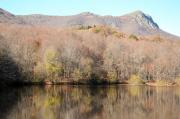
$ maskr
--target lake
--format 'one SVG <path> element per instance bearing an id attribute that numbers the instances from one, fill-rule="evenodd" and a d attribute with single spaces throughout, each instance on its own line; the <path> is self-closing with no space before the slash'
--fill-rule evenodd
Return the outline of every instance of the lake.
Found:
<path id="1" fill-rule="evenodd" d="M 0 119 L 180 119 L 180 87 L 160 87 L 138 86 L 113 85 L 111 86 L 44 86 L 32 86 L 11 88 L 4 90 L 0 90 Z"/>

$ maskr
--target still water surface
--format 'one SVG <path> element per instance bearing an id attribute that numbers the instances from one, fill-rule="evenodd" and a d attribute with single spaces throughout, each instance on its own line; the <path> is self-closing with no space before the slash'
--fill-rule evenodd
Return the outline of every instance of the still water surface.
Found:
<path id="1" fill-rule="evenodd" d="M 0 91 L 0 119 L 180 119 L 180 88 L 176 87 L 161 87 L 135 86 L 96 86 L 92 87 L 88 86 L 61 86 L 41 87 L 32 87 L 14 88 Z"/>

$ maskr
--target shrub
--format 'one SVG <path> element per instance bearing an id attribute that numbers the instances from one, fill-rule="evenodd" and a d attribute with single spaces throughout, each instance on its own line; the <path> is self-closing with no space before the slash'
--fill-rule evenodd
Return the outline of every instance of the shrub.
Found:
<path id="1" fill-rule="evenodd" d="M 142 79 L 141 79 L 139 75 L 135 74 L 131 75 L 131 76 L 128 81 L 129 84 L 143 84 L 144 83 Z"/>
<path id="2" fill-rule="evenodd" d="M 59 76 L 58 75 L 63 73 L 63 70 L 60 62 L 57 61 L 58 58 L 57 51 L 53 49 L 47 49 L 45 53 L 45 65 L 46 71 L 49 77 L 50 75 L 51 78 L 55 78 L 55 76 Z"/>
<path id="3" fill-rule="evenodd" d="M 102 30 L 99 28 L 94 28 L 93 31 L 94 33 L 98 33 Z"/>
<path id="4" fill-rule="evenodd" d="M 72 77 L 73 75 L 73 80 L 76 81 L 80 81 L 78 80 L 82 79 L 82 72 L 80 71 L 81 70 L 76 68 L 73 72 Z"/>
<path id="5" fill-rule="evenodd" d="M 109 82 L 113 82 L 117 81 L 117 75 L 115 71 L 111 71 L 107 73 L 107 77 Z"/>
<path id="6" fill-rule="evenodd" d="M 44 68 L 44 64 L 40 62 L 38 62 L 36 66 L 34 68 L 34 77 L 33 81 L 35 82 L 40 81 L 40 80 L 45 78 L 46 76 L 46 72 Z"/>
<path id="7" fill-rule="evenodd" d="M 129 39 L 132 39 L 138 41 L 139 40 L 137 36 L 132 34 L 129 36 Z"/>
<path id="8" fill-rule="evenodd" d="M 92 71 L 92 68 L 93 60 L 89 58 L 81 58 L 80 63 L 82 68 L 81 68 L 83 71 L 83 77 L 87 79 L 89 79 L 91 75 Z"/>
<path id="9" fill-rule="evenodd" d="M 92 28 L 92 26 L 83 26 L 83 25 L 79 27 L 78 30 L 87 30 Z"/>
<path id="10" fill-rule="evenodd" d="M 114 36 L 121 39 L 121 38 L 125 38 L 125 34 L 118 32 L 113 33 Z"/>
<path id="11" fill-rule="evenodd" d="M 91 79 L 89 81 L 90 84 L 97 84 L 102 83 L 103 80 L 100 79 L 99 73 L 93 72 L 95 73 L 91 73 Z"/>

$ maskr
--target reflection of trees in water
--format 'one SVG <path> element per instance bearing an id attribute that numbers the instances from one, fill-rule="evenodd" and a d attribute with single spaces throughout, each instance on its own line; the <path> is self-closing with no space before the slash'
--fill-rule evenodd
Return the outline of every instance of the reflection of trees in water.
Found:
<path id="1" fill-rule="evenodd" d="M 17 94 L 18 96 L 17 90 L 14 90 L 10 89 L 4 90 L 0 89 L 0 117 L 1 119 L 5 118 L 8 113 L 10 108 L 12 108 L 13 105 L 15 105 L 18 99 L 17 98 Z"/>
<path id="2" fill-rule="evenodd" d="M 70 86 L 54 86 L 56 87 L 39 88 L 41 87 L 26 88 L 25 92 L 20 97 L 16 104 L 12 108 L 9 112 L 7 118 L 10 119 L 71 119 L 117 119 L 121 118 L 126 119 L 136 118 L 141 119 L 152 119 L 156 118 L 161 119 L 170 119 L 179 118 L 180 102 L 180 89 L 176 87 L 167 88 L 167 87 L 156 88 L 143 86 L 116 86 L 104 87 Z"/>

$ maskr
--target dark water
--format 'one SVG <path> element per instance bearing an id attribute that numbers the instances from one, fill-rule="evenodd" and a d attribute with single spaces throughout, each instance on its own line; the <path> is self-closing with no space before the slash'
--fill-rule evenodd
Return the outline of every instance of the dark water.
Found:
<path id="1" fill-rule="evenodd" d="M 176 87 L 159 87 L 159 88 L 143 86 L 100 86 L 96 87 L 82 86 L 54 86 L 50 87 L 32 87 L 14 88 L 0 91 L 0 119 L 180 119 L 180 88 Z"/>

